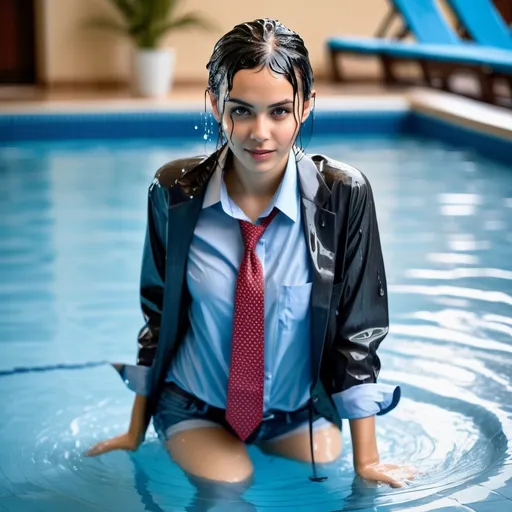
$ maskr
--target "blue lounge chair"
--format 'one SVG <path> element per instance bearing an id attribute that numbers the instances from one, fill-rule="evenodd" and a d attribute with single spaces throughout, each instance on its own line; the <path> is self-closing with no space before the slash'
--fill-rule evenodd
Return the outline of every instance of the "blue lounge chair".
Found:
<path id="1" fill-rule="evenodd" d="M 491 0 L 472 0 L 469 2 L 466 0 L 447 0 L 448 4 L 458 19 L 465 32 L 476 42 L 483 45 L 499 48 L 506 50 L 512 50 L 512 33 Z"/>
<path id="2" fill-rule="evenodd" d="M 401 40 L 411 32 L 418 43 L 452 45 L 459 44 L 459 40 L 444 18 L 440 16 L 436 5 L 430 0 L 390 0 L 391 10 L 379 28 L 375 37 L 365 37 L 333 36 L 327 40 L 327 46 L 330 53 L 332 69 L 335 80 L 341 81 L 343 77 L 339 67 L 338 56 L 342 54 L 370 55 L 380 57 L 383 68 L 384 77 L 387 82 L 397 81 L 388 66 L 388 60 L 381 58 L 391 49 L 402 44 Z M 396 34 L 389 34 L 390 25 L 395 18 L 401 18 L 401 28 Z"/>
<path id="3" fill-rule="evenodd" d="M 404 60 L 408 61 L 415 60 L 422 66 L 427 83 L 434 87 L 436 80 L 440 82 L 441 89 L 453 92 L 449 83 L 449 79 L 455 71 L 472 71 L 477 75 L 481 89 L 479 99 L 491 103 L 499 103 L 499 98 L 495 95 L 494 86 L 496 76 L 507 78 L 512 93 L 512 52 L 488 50 L 487 55 L 478 49 L 469 48 L 465 45 L 460 45 L 456 47 L 449 47 L 437 45 L 414 45 L 404 44 L 400 47 L 396 47 L 389 51 L 389 56 L 394 60 Z"/>
<path id="4" fill-rule="evenodd" d="M 385 79 L 388 83 L 396 81 L 392 66 L 398 61 L 413 61 L 419 63 L 423 71 L 425 79 L 430 85 L 434 85 L 434 74 L 440 75 L 441 87 L 450 91 L 447 78 L 456 69 L 469 69 L 478 73 L 482 90 L 482 100 L 494 102 L 492 77 L 495 72 L 510 74 L 512 70 L 512 53 L 503 50 L 462 41 L 449 26 L 434 0 L 392 0 L 394 7 L 400 11 L 407 26 L 420 42 L 411 43 L 387 39 L 378 39 L 332 38 L 327 42 L 332 56 L 333 68 L 337 65 L 336 54 L 340 52 L 356 53 L 359 49 L 362 53 L 369 54 L 368 47 L 373 46 L 374 50 L 373 54 L 378 55 L 383 65 Z"/>

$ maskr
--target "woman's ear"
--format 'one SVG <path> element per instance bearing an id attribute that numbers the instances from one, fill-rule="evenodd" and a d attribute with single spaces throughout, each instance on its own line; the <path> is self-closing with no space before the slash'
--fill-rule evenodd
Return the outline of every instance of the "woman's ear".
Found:
<path id="1" fill-rule="evenodd" d="M 220 118 L 218 106 L 218 96 L 215 96 L 209 89 L 208 92 L 212 108 L 213 114 L 218 124 L 220 122 Z"/>
<path id="2" fill-rule="evenodd" d="M 303 109 L 302 124 L 306 121 L 310 114 L 314 106 L 316 97 L 316 91 L 312 89 L 310 96 L 307 100 L 305 100 Z"/>

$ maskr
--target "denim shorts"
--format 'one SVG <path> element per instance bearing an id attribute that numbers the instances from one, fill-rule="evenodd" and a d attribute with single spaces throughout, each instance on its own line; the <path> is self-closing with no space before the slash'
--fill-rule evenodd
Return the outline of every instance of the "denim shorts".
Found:
<path id="1" fill-rule="evenodd" d="M 225 418 L 225 410 L 211 406 L 198 398 L 184 391 L 173 382 L 167 382 L 159 398 L 153 418 L 153 425 L 160 439 L 165 442 L 178 432 L 195 428 L 221 426 L 236 436 L 232 428 Z M 296 411 L 290 412 L 276 411 L 265 415 L 261 424 L 245 442 L 251 444 L 260 441 L 267 441 L 281 439 L 297 432 L 309 429 L 309 406 L 306 406 Z M 327 420 L 313 411 L 313 425 L 315 430 L 331 425 Z"/>

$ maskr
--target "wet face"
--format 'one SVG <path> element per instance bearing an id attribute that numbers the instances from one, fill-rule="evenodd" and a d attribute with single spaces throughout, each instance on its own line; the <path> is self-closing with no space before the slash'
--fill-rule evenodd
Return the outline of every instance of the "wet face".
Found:
<path id="1" fill-rule="evenodd" d="M 277 173 L 283 171 L 286 165 L 290 150 L 294 143 L 301 124 L 308 118 L 311 101 L 305 102 L 301 91 L 295 99 L 295 116 L 293 102 L 294 98 L 293 87 L 285 76 L 273 73 L 266 67 L 254 70 L 240 70 L 234 76 L 232 89 L 227 96 L 225 106 L 226 89 L 222 86 L 218 99 L 211 96 L 213 110 L 217 121 L 221 121 L 224 133 L 235 159 L 235 167 L 244 172 L 255 173 Z"/>

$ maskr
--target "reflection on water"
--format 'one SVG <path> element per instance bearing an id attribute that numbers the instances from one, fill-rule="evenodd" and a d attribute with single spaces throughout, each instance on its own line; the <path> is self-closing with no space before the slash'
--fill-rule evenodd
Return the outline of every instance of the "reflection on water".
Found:
<path id="1" fill-rule="evenodd" d="M 112 371 L 100 361 L 135 360 L 135 335 L 141 324 L 137 292 L 146 209 L 146 190 L 157 167 L 170 159 L 204 152 L 204 144 L 189 142 L 138 141 L 30 144 L 0 149 L 0 348 L 0 390 L 5 398 L 0 425 L 0 510 L 152 511 L 185 510 L 191 503 L 195 488 L 167 456 L 151 429 L 147 441 L 136 454 L 112 453 L 96 459 L 84 459 L 80 453 L 97 440 L 123 431 L 127 425 L 132 397 Z M 366 509 L 424 511 L 491 500 L 497 512 L 511 505 L 512 451 L 512 285 L 512 175 L 504 167 L 424 140 L 336 140 L 333 136 L 311 144 L 309 150 L 343 160 L 365 171 L 373 184 L 388 275 L 391 321 L 390 333 L 382 346 L 382 382 L 401 383 L 404 396 L 398 409 L 378 420 L 379 447 L 383 461 L 415 464 L 422 473 L 412 484 L 400 490 L 366 485 L 353 476 L 348 423 L 343 434 L 345 444 L 342 459 L 321 469 L 330 478 L 322 484 L 309 483 L 310 465 L 265 456 L 251 447 L 256 479 L 244 498 L 259 510 L 325 511 Z M 231 503 L 218 510 L 245 510 L 242 504 Z"/>

